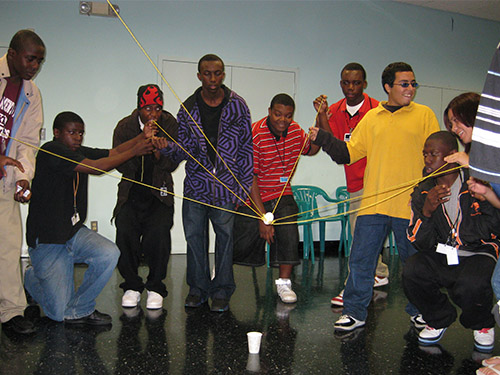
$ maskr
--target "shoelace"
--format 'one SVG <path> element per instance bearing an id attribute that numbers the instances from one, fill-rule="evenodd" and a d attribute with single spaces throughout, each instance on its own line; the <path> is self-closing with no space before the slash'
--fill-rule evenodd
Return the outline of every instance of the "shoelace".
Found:
<path id="1" fill-rule="evenodd" d="M 478 333 L 485 334 L 489 333 L 489 332 L 491 328 L 484 328 L 480 330 L 479 329 Z"/>

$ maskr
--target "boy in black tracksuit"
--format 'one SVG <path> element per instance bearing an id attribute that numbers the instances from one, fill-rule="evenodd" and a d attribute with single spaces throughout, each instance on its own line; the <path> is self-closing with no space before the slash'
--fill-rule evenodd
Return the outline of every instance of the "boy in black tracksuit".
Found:
<path id="1" fill-rule="evenodd" d="M 499 212 L 486 201 L 481 201 L 471 196 L 467 187 L 468 169 L 461 169 L 429 178 L 418 185 L 411 196 L 412 217 L 407 232 L 409 239 L 419 252 L 407 260 L 403 272 L 404 289 L 408 298 L 421 312 L 428 325 L 419 333 L 419 342 L 423 345 L 430 345 L 439 341 L 447 327 L 453 323 L 457 316 L 456 311 L 446 295 L 441 292 L 440 288 L 445 287 L 454 303 L 462 309 L 460 321 L 464 327 L 473 329 L 476 349 L 482 351 L 492 351 L 494 342 L 494 319 L 491 313 L 493 295 L 490 280 L 497 261 L 500 243 L 493 234 L 500 226 Z M 431 134 L 424 145 L 425 173 L 430 174 L 445 164 L 443 158 L 458 150 L 456 139 L 449 133 L 444 131 Z M 456 165 L 448 165 L 439 171 L 453 168 Z"/>

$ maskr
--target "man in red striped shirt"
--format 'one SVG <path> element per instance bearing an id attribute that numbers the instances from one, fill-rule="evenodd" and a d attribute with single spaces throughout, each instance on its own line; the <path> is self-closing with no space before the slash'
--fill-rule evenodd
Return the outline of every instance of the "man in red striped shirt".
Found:
<path id="1" fill-rule="evenodd" d="M 265 264 L 265 242 L 270 243 L 270 263 L 274 266 L 279 266 L 279 279 L 276 280 L 277 290 L 282 302 L 287 303 L 295 303 L 298 298 L 292 289 L 290 277 L 294 266 L 300 263 L 298 252 L 299 237 L 297 223 L 298 207 L 293 197 L 291 182 L 297 160 L 301 155 L 313 155 L 318 152 L 319 147 L 310 143 L 306 133 L 302 129 L 293 119 L 295 104 L 290 96 L 282 93 L 275 96 L 271 101 L 268 116 L 252 124 L 252 130 L 254 154 L 254 177 L 250 195 L 252 200 L 251 205 L 262 215 L 272 211 L 275 219 L 286 217 L 282 222 L 294 222 L 291 224 L 275 225 L 241 215 L 236 216 L 234 232 L 234 251 L 233 255 L 234 263 L 243 265 L 258 266 Z M 240 207 L 239 211 L 251 215 L 255 215 L 249 207 Z"/>

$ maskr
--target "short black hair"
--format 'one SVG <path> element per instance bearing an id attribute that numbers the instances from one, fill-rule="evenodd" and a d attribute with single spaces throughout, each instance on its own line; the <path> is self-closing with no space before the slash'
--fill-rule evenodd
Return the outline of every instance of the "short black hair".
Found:
<path id="1" fill-rule="evenodd" d="M 84 122 L 82 118 L 77 114 L 73 112 L 67 111 L 59 113 L 56 117 L 55 117 L 53 125 L 53 130 L 57 129 L 61 132 L 63 130 L 66 124 L 71 122 L 84 124 Z"/>
<path id="2" fill-rule="evenodd" d="M 397 72 L 413 72 L 412 67 L 408 64 L 404 62 L 395 62 L 388 65 L 384 70 L 382 74 L 382 86 L 385 92 L 387 93 L 385 88 L 385 84 L 388 84 L 392 88 L 394 83 L 395 77 Z"/>
<path id="3" fill-rule="evenodd" d="M 295 112 L 295 103 L 292 97 L 285 93 L 281 93 L 276 95 L 275 95 L 271 101 L 270 108 L 272 109 L 275 104 L 281 104 L 285 106 L 291 106 Z"/>
<path id="4" fill-rule="evenodd" d="M 11 40 L 9 47 L 18 52 L 22 51 L 26 44 L 29 42 L 42 47 L 45 48 L 45 46 L 42 40 L 36 33 L 31 30 L 24 29 L 18 31 Z"/>
<path id="5" fill-rule="evenodd" d="M 437 140 L 447 147 L 448 147 L 448 151 L 450 151 L 454 150 L 458 151 L 458 143 L 456 138 L 454 135 L 447 131 L 438 131 L 428 136 L 427 141 L 430 140 Z"/>
<path id="6" fill-rule="evenodd" d="M 207 61 L 220 61 L 222 65 L 222 72 L 223 70 L 223 73 L 225 68 L 224 63 L 220 57 L 214 54 L 207 54 L 200 58 L 200 59 L 198 63 L 198 72 L 201 73 L 201 66 L 202 62 Z"/>
<path id="7" fill-rule="evenodd" d="M 341 71 L 340 75 L 342 79 L 342 76 L 343 72 L 347 70 L 352 71 L 360 71 L 362 72 L 363 80 L 366 81 L 366 72 L 364 68 L 361 64 L 355 62 L 351 62 L 344 66 L 344 67 Z"/>

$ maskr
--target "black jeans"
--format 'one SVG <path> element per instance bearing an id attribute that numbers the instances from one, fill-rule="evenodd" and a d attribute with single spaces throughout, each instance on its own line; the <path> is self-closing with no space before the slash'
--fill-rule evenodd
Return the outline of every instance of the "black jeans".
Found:
<path id="1" fill-rule="evenodd" d="M 494 318 L 491 313 L 493 294 L 490 280 L 496 263 L 492 258 L 482 255 L 476 255 L 468 257 L 460 257 L 460 264 L 453 266 L 446 265 L 446 255 L 431 252 L 420 252 L 407 259 L 403 271 L 403 280 L 404 290 L 409 300 L 419 309 L 428 325 L 433 328 L 444 328 L 449 326 L 456 320 L 457 314 L 455 307 L 451 304 L 447 295 L 441 292 L 440 288 L 446 288 L 452 301 L 463 310 L 459 320 L 464 327 L 476 330 L 493 327 L 495 323 Z"/>
<path id="2" fill-rule="evenodd" d="M 156 292 L 166 298 L 167 292 L 166 287 L 162 280 L 166 277 L 168 262 L 171 250 L 171 236 L 170 231 L 173 225 L 173 218 L 174 210 L 173 206 L 167 206 L 158 201 L 148 207 L 141 207 L 129 201 L 122 206 L 115 219 L 117 229 L 116 236 L 116 243 L 121 253 L 118 263 L 118 269 L 125 281 L 119 286 L 125 291 L 130 289 L 141 292 L 145 289 Z M 143 254 L 150 271 L 145 284 L 138 274 L 138 267 Z"/>

